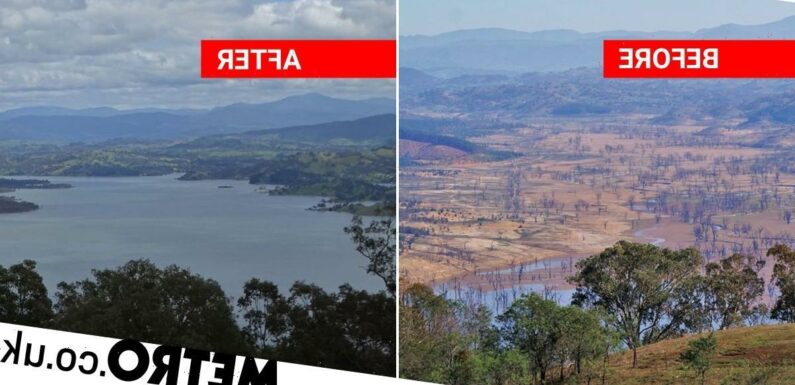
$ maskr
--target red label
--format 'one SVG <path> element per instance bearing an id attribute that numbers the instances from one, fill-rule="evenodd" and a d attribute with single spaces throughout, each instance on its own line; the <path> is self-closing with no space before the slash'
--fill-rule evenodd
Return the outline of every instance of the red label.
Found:
<path id="1" fill-rule="evenodd" d="M 603 45 L 604 77 L 610 78 L 795 78 L 795 40 L 605 40 Z"/>
<path id="2" fill-rule="evenodd" d="M 201 77 L 206 78 L 396 78 L 396 40 L 201 40 Z"/>

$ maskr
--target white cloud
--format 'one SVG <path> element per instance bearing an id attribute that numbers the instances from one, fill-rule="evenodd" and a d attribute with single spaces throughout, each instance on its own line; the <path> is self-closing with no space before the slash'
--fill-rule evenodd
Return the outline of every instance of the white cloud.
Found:
<path id="1" fill-rule="evenodd" d="M 112 105 L 149 106 L 156 105 L 214 105 L 220 95 L 228 102 L 274 99 L 298 91 L 314 91 L 343 96 L 359 93 L 361 97 L 374 96 L 392 96 L 393 81 L 220 81 L 199 79 L 198 42 L 204 38 L 395 38 L 395 0 L 142 0 L 4 0 L 0 7 L 0 110 L 31 104 L 64 104 L 76 106 L 94 105 L 97 101 Z"/>

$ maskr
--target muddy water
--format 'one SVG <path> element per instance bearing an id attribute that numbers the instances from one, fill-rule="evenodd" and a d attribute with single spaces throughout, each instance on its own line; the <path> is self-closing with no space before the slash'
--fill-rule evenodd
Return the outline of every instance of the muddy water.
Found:
<path id="1" fill-rule="evenodd" d="M 495 315 L 504 312 L 511 303 L 523 295 L 533 292 L 557 301 L 561 305 L 569 305 L 574 291 L 574 286 L 568 283 L 566 278 L 574 274 L 576 269 L 576 263 L 590 255 L 583 254 L 561 258 L 540 260 L 518 265 L 508 266 L 494 270 L 481 270 L 453 279 L 433 283 L 434 290 L 440 294 L 444 294 L 447 298 L 461 301 L 467 304 L 481 304 L 487 306 Z M 667 240 L 646 234 L 657 227 L 653 226 L 636 231 L 633 235 L 636 241 L 650 243 L 661 247 Z"/>
<path id="2" fill-rule="evenodd" d="M 533 292 L 554 300 L 562 305 L 570 304 L 574 289 L 565 279 L 574 273 L 574 264 L 585 256 L 572 256 L 567 258 L 539 260 L 519 265 L 505 267 L 497 270 L 479 271 L 450 280 L 433 283 L 434 290 L 450 299 L 461 301 L 469 305 L 477 304 L 486 306 L 496 315 L 505 311 L 510 304 L 523 295 Z"/>

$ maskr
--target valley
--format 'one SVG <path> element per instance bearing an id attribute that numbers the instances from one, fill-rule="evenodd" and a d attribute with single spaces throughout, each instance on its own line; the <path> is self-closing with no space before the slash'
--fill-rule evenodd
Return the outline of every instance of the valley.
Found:
<path id="1" fill-rule="evenodd" d="M 652 90 L 638 82 L 617 82 L 583 93 L 586 84 L 600 81 L 571 73 L 542 75 L 547 81 L 537 81 L 538 86 L 553 83 L 579 90 L 566 102 L 533 93 L 519 95 L 529 106 L 550 105 L 542 109 L 518 109 L 516 92 L 527 92 L 527 86 L 504 82 L 472 88 L 438 88 L 415 95 L 406 102 L 412 120 L 400 127 L 435 134 L 401 142 L 401 182 L 401 275 L 405 281 L 429 284 L 460 297 L 495 292 L 514 298 L 526 291 L 549 289 L 564 293 L 572 287 L 566 281 L 579 259 L 592 255 L 622 239 L 655 244 L 674 249 L 695 247 L 711 262 L 739 252 L 755 258 L 749 262 L 769 278 L 772 267 L 764 252 L 775 244 L 792 244 L 795 240 L 795 174 L 789 142 L 793 128 L 760 113 L 758 101 L 753 113 L 746 106 L 729 114 L 712 106 L 714 98 L 706 99 L 695 94 L 717 90 L 682 92 L 692 103 L 675 102 L 665 107 L 651 97 L 629 106 L 608 98 L 615 89 L 626 88 L 629 94 L 646 94 L 664 99 L 686 86 L 675 82 Z M 428 98 L 443 94 L 446 89 L 445 119 L 427 109 Z M 482 98 L 492 101 L 481 111 L 465 112 Z M 572 108 L 576 104 L 610 106 L 603 110 Z M 509 154 L 503 157 L 483 157 L 487 153 Z M 743 105 L 748 93 L 733 99 Z M 491 126 L 483 123 L 484 115 L 493 120 Z M 756 84 L 748 89 L 773 86 Z M 742 115 L 765 116 L 757 120 Z"/>
<path id="2" fill-rule="evenodd" d="M 791 384 L 795 285 L 795 166 L 795 82 L 782 79 L 610 79 L 610 56 L 603 61 L 612 39 L 786 39 L 795 36 L 795 17 L 750 26 L 739 22 L 684 31 L 621 29 L 583 32 L 558 28 L 528 32 L 506 28 L 536 28 L 544 23 L 531 19 L 502 24 L 484 17 L 481 24 L 432 35 L 408 35 L 401 39 L 400 114 L 400 371 L 403 378 L 453 384 Z M 651 51 L 625 58 L 624 66 L 689 66 L 684 54 Z M 514 18 L 520 5 L 514 4 L 503 17 Z M 596 8 L 586 18 L 598 19 Z"/>

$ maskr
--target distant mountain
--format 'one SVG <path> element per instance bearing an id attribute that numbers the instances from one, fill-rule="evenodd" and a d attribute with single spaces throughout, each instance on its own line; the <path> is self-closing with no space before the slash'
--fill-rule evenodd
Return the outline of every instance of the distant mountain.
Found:
<path id="1" fill-rule="evenodd" d="M 400 67 L 400 81 L 401 93 L 404 90 L 411 90 L 429 88 L 434 86 L 440 79 L 431 75 L 416 69 L 408 67 Z"/>
<path id="2" fill-rule="evenodd" d="M 345 141 L 357 143 L 362 142 L 370 142 L 382 144 L 395 143 L 396 133 L 396 114 L 382 114 L 352 121 L 341 121 L 308 126 L 291 127 L 269 130 L 263 130 L 245 133 L 246 136 L 268 134 L 278 135 L 280 139 L 285 140 L 315 142 L 319 143 L 326 142 L 338 142 Z"/>
<path id="3" fill-rule="evenodd" d="M 741 39 L 764 38 L 787 39 L 795 38 L 795 16 L 778 21 L 759 25 L 745 25 L 731 24 L 689 32 L 662 31 L 654 32 L 620 31 L 609 31 L 593 33 L 582 33 L 570 30 L 553 30 L 533 32 L 526 32 L 494 28 L 455 31 L 433 36 L 401 36 L 401 66 L 414 68 L 435 76 L 452 77 L 464 74 L 513 74 L 527 72 L 551 72 L 583 67 L 601 67 L 602 39 L 629 38 L 647 39 L 651 38 L 682 39 L 700 38 L 705 39 Z"/>
<path id="4" fill-rule="evenodd" d="M 207 136 L 173 146 L 178 149 L 222 149 L 226 148 L 245 149 L 255 149 L 261 144 L 267 144 L 277 140 L 281 142 L 295 142 L 309 145 L 334 146 L 354 146 L 359 145 L 376 146 L 391 145 L 395 143 L 396 133 L 396 114 L 383 114 L 350 121 L 340 121 L 311 125 L 286 127 L 282 128 L 251 131 L 241 133 Z"/>
<path id="5" fill-rule="evenodd" d="M 207 110 L 199 109 L 191 109 L 187 108 L 177 109 L 147 108 L 124 110 L 108 107 L 102 107 L 79 109 L 75 109 L 52 106 L 35 106 L 33 107 L 26 107 L 8 110 L 0 113 L 0 121 L 8 120 L 20 117 L 39 116 L 71 116 L 94 117 L 105 117 L 143 113 L 155 113 L 160 112 L 178 115 L 193 115 L 207 112 Z"/>
<path id="6" fill-rule="evenodd" d="M 395 100 L 387 98 L 377 98 L 362 100 L 349 100 L 333 98 L 319 94 L 313 93 L 304 95 L 289 97 L 275 102 L 260 104 L 236 104 L 215 108 L 205 115 L 201 115 L 201 120 L 208 124 L 215 125 L 228 124 L 237 127 L 244 127 L 249 129 L 281 127 L 312 124 L 356 119 L 379 114 L 395 113 Z"/>
<path id="7" fill-rule="evenodd" d="M 512 77 L 492 76 L 468 76 L 437 80 L 435 86 L 403 94 L 401 101 L 401 128 L 433 133 L 456 134 L 467 129 L 504 126 L 508 123 L 520 124 L 530 117 L 590 117 L 609 114 L 640 114 L 654 116 L 652 123 L 665 125 L 686 123 L 696 121 L 708 122 L 712 119 L 730 120 L 751 125 L 795 126 L 795 94 L 792 80 L 633 80 L 613 81 L 603 78 L 599 69 L 576 69 L 560 72 L 517 75 Z M 433 111 L 444 114 L 446 118 L 430 118 L 422 111 Z M 475 120 L 484 124 L 471 124 Z"/>
<path id="8" fill-rule="evenodd" d="M 750 25 L 728 24 L 713 28 L 703 29 L 696 32 L 693 36 L 697 38 L 708 39 L 706 38 L 725 39 L 790 39 L 795 38 L 795 16 L 791 16 L 775 22 L 757 25 Z"/>
<path id="9" fill-rule="evenodd" d="M 307 94 L 262 104 L 236 104 L 205 110 L 179 109 L 155 109 L 119 110 L 111 108 L 69 109 L 54 107 L 36 107 L 15 109 L 0 113 L 0 140 L 37 140 L 59 142 L 97 142 L 118 139 L 186 139 L 209 135 L 232 133 L 292 126 L 309 125 L 337 121 L 353 120 L 379 114 L 395 113 L 395 101 L 387 98 L 377 98 L 362 100 L 351 100 L 339 99 L 316 94 Z"/>
<path id="10" fill-rule="evenodd" d="M 84 109 L 73 109 L 50 106 L 38 106 L 34 107 L 27 107 L 10 110 L 0 113 L 0 121 L 26 116 L 82 116 L 103 117 L 116 115 L 120 113 L 120 111 L 116 109 L 107 107 Z"/>

